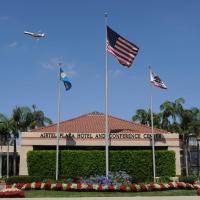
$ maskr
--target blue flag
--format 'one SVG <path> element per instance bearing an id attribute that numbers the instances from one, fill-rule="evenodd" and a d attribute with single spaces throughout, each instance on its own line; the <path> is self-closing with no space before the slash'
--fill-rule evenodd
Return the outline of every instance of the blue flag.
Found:
<path id="1" fill-rule="evenodd" d="M 72 85 L 68 79 L 66 74 L 62 69 L 61 67 L 60 70 L 60 80 L 63 81 L 64 85 L 66 90 L 71 90 L 69 89 L 73 86 Z"/>

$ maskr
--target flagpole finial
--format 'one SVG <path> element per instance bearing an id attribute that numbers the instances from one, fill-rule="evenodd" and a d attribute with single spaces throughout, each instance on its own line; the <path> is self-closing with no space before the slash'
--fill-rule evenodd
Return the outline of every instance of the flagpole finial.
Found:
<path id="1" fill-rule="evenodd" d="M 108 13 L 106 11 L 104 14 L 105 18 L 107 18 L 108 17 Z"/>

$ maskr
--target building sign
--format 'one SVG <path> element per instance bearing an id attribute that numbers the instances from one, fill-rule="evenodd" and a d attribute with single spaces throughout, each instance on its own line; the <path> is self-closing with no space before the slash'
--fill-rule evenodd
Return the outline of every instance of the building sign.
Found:
<path id="1" fill-rule="evenodd" d="M 81 134 L 83 133 L 72 134 L 74 133 L 60 133 L 60 138 L 73 139 L 105 139 L 105 134 L 99 133 L 95 134 L 85 133 Z M 147 140 L 151 139 L 152 135 L 150 134 L 146 134 L 128 133 L 110 133 L 110 139 L 118 139 L 116 140 L 125 139 L 133 140 L 142 139 L 147 139 Z M 40 138 L 56 138 L 57 136 L 57 134 L 55 133 L 41 133 Z M 164 135 L 162 134 L 154 134 L 154 138 L 157 140 L 165 140 Z"/>

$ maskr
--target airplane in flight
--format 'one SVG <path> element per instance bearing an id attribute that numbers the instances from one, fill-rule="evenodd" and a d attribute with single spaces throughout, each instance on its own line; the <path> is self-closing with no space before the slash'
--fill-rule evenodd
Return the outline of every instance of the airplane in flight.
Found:
<path id="1" fill-rule="evenodd" d="M 38 39 L 46 37 L 46 34 L 45 33 L 33 32 L 24 31 L 24 34 L 28 35 L 35 39 Z"/>

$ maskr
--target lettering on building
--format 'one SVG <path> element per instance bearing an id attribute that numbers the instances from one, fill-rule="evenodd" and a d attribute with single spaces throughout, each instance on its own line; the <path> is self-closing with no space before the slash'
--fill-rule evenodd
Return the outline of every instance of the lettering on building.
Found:
<path id="1" fill-rule="evenodd" d="M 146 134 L 128 133 L 110 133 L 110 139 L 113 140 L 124 140 L 122 139 L 129 140 L 137 140 L 144 139 L 149 140 L 153 137 L 152 136 L 151 134 Z M 87 133 L 79 133 L 75 134 L 71 133 L 60 133 L 59 135 L 60 138 L 64 138 L 68 140 L 79 139 L 83 139 L 81 140 L 88 139 L 105 139 L 105 134 L 99 133 L 95 134 Z M 57 136 L 57 134 L 55 133 L 41 133 L 40 138 L 56 138 Z M 156 140 L 165 140 L 165 138 L 163 134 L 154 134 L 155 141 Z"/>

